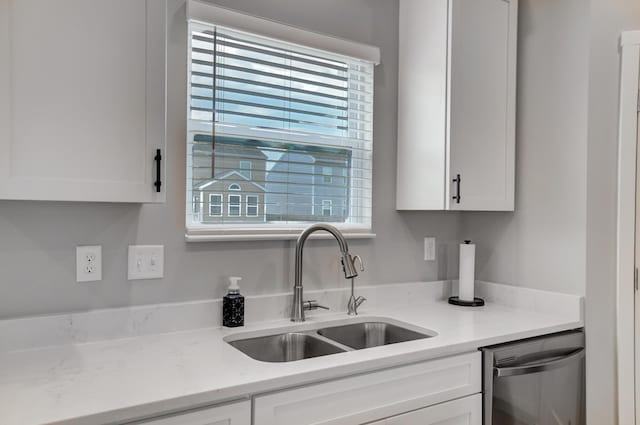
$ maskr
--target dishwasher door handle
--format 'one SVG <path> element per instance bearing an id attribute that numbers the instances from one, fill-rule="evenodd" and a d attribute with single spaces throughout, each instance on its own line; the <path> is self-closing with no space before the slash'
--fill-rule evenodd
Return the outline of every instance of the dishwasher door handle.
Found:
<path id="1" fill-rule="evenodd" d="M 580 348 L 562 357 L 544 362 L 538 362 L 534 364 L 506 367 L 494 367 L 494 375 L 497 377 L 505 377 L 523 375 L 548 371 L 563 367 L 575 361 L 584 357 L 584 348 Z"/>

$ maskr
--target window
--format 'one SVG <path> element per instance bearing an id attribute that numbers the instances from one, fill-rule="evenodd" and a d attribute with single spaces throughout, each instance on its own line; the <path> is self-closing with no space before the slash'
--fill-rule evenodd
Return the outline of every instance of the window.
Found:
<path id="1" fill-rule="evenodd" d="M 241 206 L 241 195 L 231 195 L 231 193 L 228 197 L 228 216 L 231 217 L 238 217 L 242 214 L 240 214 Z"/>
<path id="2" fill-rule="evenodd" d="M 323 181 L 323 183 L 328 184 L 332 183 L 333 170 L 332 167 L 322 167 Z"/>
<path id="3" fill-rule="evenodd" d="M 252 195 L 247 195 L 246 200 L 246 216 L 249 217 L 257 217 L 258 215 L 258 196 Z"/>
<path id="4" fill-rule="evenodd" d="M 335 39 L 326 45 L 341 51 L 335 54 L 317 48 L 317 41 L 329 38 L 312 34 L 301 39 L 315 44 L 313 48 L 249 33 L 245 27 L 242 32 L 218 25 L 203 23 L 204 17 L 190 20 L 187 193 L 208 184 L 218 185 L 227 180 L 247 179 L 241 190 L 260 194 L 246 196 L 245 217 L 241 222 L 205 222 L 192 212 L 187 212 L 187 235 L 250 234 L 281 232 L 293 233 L 324 216 L 332 216 L 332 223 L 351 232 L 371 232 L 373 123 L 373 72 L 375 59 L 370 59 L 375 48 Z M 228 217 L 241 216 L 242 196 L 228 193 Z M 329 205 L 318 210 L 317 199 L 331 200 Z M 226 182 L 227 191 L 240 190 L 240 186 Z M 264 21 L 265 28 L 282 24 Z M 297 34 L 304 31 L 296 29 L 282 34 Z M 216 19 L 213 11 L 206 18 Z M 346 56 L 344 52 L 352 52 L 355 56 Z M 349 47 L 340 49 L 340 42 Z"/>
<path id="5" fill-rule="evenodd" d="M 332 200 L 322 200 L 322 215 L 328 217 L 332 216 Z"/>
<path id="6" fill-rule="evenodd" d="M 252 179 L 252 162 L 250 161 L 240 161 L 239 165 L 240 167 L 240 174 L 244 177 L 248 179 Z"/>
<path id="7" fill-rule="evenodd" d="M 223 201 L 222 195 L 218 194 L 209 194 L 209 215 L 213 217 L 218 217 L 222 216 L 222 199 Z"/>
<path id="8" fill-rule="evenodd" d="M 198 214 L 200 211 L 200 194 L 198 193 L 194 193 L 192 197 L 192 210 L 194 214 Z"/>

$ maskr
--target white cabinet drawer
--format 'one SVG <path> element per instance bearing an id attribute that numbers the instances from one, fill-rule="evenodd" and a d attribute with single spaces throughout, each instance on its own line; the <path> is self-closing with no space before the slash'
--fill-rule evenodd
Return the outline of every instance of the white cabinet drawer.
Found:
<path id="1" fill-rule="evenodd" d="M 135 422 L 135 425 L 251 425 L 251 402 L 248 400 L 239 402 L 191 411 L 187 413 L 179 413 L 147 420 L 139 422 Z"/>
<path id="2" fill-rule="evenodd" d="M 414 425 L 418 424 L 423 425 L 482 425 L 482 420 L 481 416 L 482 410 L 482 398 L 480 394 L 474 395 L 403 414 L 370 424 L 368 425 Z"/>
<path id="3" fill-rule="evenodd" d="M 255 425 L 350 425 L 371 422 L 453 399 L 480 392 L 481 388 L 481 353 L 475 352 L 381 371 L 256 397 L 254 407 Z"/>

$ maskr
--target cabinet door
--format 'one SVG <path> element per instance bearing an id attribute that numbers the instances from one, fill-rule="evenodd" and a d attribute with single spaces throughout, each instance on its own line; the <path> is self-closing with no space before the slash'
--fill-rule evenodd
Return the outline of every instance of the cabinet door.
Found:
<path id="1" fill-rule="evenodd" d="M 0 0 L 0 199 L 130 202 L 155 202 L 164 200 L 164 185 L 158 194 L 153 184 L 156 177 L 154 158 L 157 148 L 164 153 L 165 131 L 166 0 Z"/>
<path id="2" fill-rule="evenodd" d="M 220 406 L 193 411 L 189 413 L 177 414 L 140 422 L 136 422 L 131 425 L 251 425 L 251 404 L 249 400 L 241 402 Z"/>
<path id="3" fill-rule="evenodd" d="M 450 149 L 450 161 L 448 173 L 448 201 L 450 210 L 514 210 L 515 134 L 516 53 L 517 31 L 517 0 L 451 0 L 452 13 L 450 47 L 451 52 L 449 145 Z M 458 201 L 458 183 L 454 181 L 459 174 L 461 181 Z"/>
<path id="4" fill-rule="evenodd" d="M 369 425 L 476 425 L 481 425 L 482 399 L 480 394 L 475 395 L 414 411 L 382 420 Z"/>
<path id="5" fill-rule="evenodd" d="M 366 423 L 453 399 L 470 395 L 481 391 L 480 352 L 465 354 L 361 375 L 256 397 L 254 403 L 254 425 L 349 425 Z"/>
<path id="6" fill-rule="evenodd" d="M 446 174 L 446 137 L 448 65 L 449 4 L 448 0 L 399 0 L 399 52 L 398 107 L 397 174 L 396 209 L 401 210 L 444 210 L 448 205 L 445 200 Z"/>

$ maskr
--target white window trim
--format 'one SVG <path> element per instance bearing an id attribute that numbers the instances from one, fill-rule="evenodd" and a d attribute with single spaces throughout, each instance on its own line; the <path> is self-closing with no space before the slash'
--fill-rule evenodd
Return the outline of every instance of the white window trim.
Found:
<path id="1" fill-rule="evenodd" d="M 245 211 L 246 217 L 259 217 L 259 207 L 260 205 L 259 200 L 259 196 L 257 195 L 246 195 L 246 202 Z M 256 214 L 254 215 L 250 215 L 249 212 L 249 198 L 255 198 L 256 200 L 256 205 L 255 203 L 256 210 Z"/>
<path id="2" fill-rule="evenodd" d="M 209 194 L 209 208 L 208 215 L 211 217 L 222 217 L 223 215 L 223 202 L 224 198 L 222 194 Z M 212 214 L 212 207 L 215 206 L 219 206 L 220 208 L 220 213 L 221 214 L 217 215 Z M 218 196 L 220 200 L 220 204 L 215 204 L 212 202 L 212 198 L 216 196 Z"/>
<path id="3" fill-rule="evenodd" d="M 223 26 L 250 33 L 322 51 L 332 52 L 338 54 L 351 57 L 370 62 L 376 65 L 380 64 L 380 51 L 378 47 L 339 38 L 303 29 L 258 17 L 245 14 L 229 9 L 213 5 L 205 1 L 199 0 L 187 0 L 186 19 L 195 21 Z"/>
<path id="4" fill-rule="evenodd" d="M 238 194 L 229 194 L 228 197 L 228 217 L 241 217 L 242 215 L 242 195 Z M 232 206 L 231 201 L 231 197 L 237 197 L 238 199 L 238 205 L 237 203 L 238 210 L 238 214 L 236 215 L 232 215 L 231 212 L 231 208 Z M 234 204 L 233 207 L 236 207 L 236 204 Z"/>

